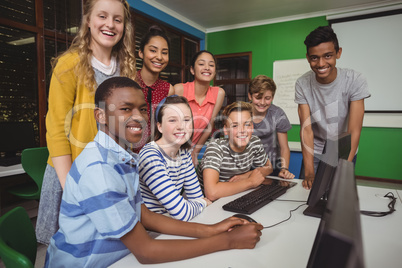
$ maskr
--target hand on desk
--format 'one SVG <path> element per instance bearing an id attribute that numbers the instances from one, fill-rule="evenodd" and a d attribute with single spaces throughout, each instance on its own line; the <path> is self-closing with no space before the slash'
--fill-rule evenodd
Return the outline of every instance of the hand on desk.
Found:
<path id="1" fill-rule="evenodd" d="M 262 234 L 261 230 L 263 229 L 263 225 L 256 223 L 246 223 L 236 228 L 234 228 L 229 232 L 227 232 L 227 233 L 229 240 L 229 247 L 232 249 L 243 249 L 245 248 L 250 249 L 254 248 L 256 244 L 260 239 L 261 234 Z"/>
<path id="2" fill-rule="evenodd" d="M 255 170 L 242 174 L 233 176 L 229 181 L 230 182 L 234 182 L 242 180 L 249 180 L 252 184 L 252 188 L 254 188 L 258 186 L 263 182 L 265 178 L 259 169 L 253 169 Z"/>
<path id="3" fill-rule="evenodd" d="M 281 169 L 281 170 L 278 175 L 283 178 L 286 179 L 291 179 L 295 178 L 295 175 L 292 173 L 288 171 L 290 170 L 285 169 Z"/>
<path id="4" fill-rule="evenodd" d="M 208 206 L 212 204 L 212 200 L 211 202 L 208 198 L 204 197 L 203 199 L 206 201 L 207 205 Z"/>
<path id="5" fill-rule="evenodd" d="M 304 188 L 309 190 L 309 188 L 310 190 L 312 186 L 314 181 L 314 176 L 308 176 L 303 180 L 302 185 Z"/>

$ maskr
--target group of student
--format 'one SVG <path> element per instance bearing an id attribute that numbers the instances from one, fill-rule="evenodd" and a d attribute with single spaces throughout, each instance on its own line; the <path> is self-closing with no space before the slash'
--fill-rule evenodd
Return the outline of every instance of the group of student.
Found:
<path id="1" fill-rule="evenodd" d="M 290 180 L 295 177 L 289 170 L 290 153 L 287 136 L 291 126 L 283 110 L 272 103 L 276 89 L 275 81 L 264 75 L 257 75 L 249 85 L 249 102 L 235 102 L 225 107 L 222 113 L 225 138 L 210 140 L 200 163 L 198 163 L 198 154 L 211 135 L 214 122 L 224 102 L 225 92 L 222 88 L 209 86 L 216 73 L 216 59 L 209 51 L 200 51 L 193 58 L 190 71 L 194 76 L 194 81 L 172 86 L 158 77 L 160 73 L 169 63 L 169 39 L 160 27 L 152 26 L 141 41 L 138 55 L 143 61 L 142 69 L 135 70 L 134 44 L 129 5 L 125 0 L 90 0 L 85 2 L 82 24 L 76 37 L 67 51 L 55 59 L 49 94 L 49 110 L 46 118 L 48 150 L 50 155 L 43 182 L 36 231 L 38 243 L 49 244 L 45 267 L 52 267 L 76 265 L 82 267 L 107 266 L 131 252 L 142 263 L 155 263 L 185 259 L 221 250 L 237 248 L 253 248 L 259 240 L 263 226 L 233 217 L 212 225 L 206 225 L 187 222 L 215 200 L 247 190 L 269 182 L 264 178 L 271 173 Z M 369 97 L 365 80 L 360 74 L 351 70 L 336 68 L 335 63 L 342 53 L 336 41 L 327 36 L 336 36 L 330 27 L 319 27 L 306 38 L 307 55 L 312 71 L 300 78 L 296 85 L 296 101 L 299 105 L 305 174 L 304 187 L 310 188 L 314 179 L 314 164 L 322 152 L 322 144 L 335 117 L 339 117 L 339 126 L 352 133 L 352 149 L 349 161 L 355 159 L 364 112 L 364 98 Z M 188 240 L 157 240 L 152 237 L 153 232 L 195 237 L 200 239 Z M 328 105 L 334 109 L 327 114 L 325 123 L 320 123 L 316 114 L 321 108 L 328 110 Z"/>

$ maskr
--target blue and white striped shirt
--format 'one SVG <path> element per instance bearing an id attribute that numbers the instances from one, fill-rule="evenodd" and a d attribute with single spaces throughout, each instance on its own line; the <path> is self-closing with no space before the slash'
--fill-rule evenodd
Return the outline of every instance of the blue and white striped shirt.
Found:
<path id="1" fill-rule="evenodd" d="M 179 150 L 178 156 L 174 159 L 167 156 L 163 150 L 154 142 L 149 142 L 140 152 L 139 165 L 140 185 L 142 196 L 145 204 L 151 211 L 169 216 L 179 220 L 188 221 L 200 213 L 206 206 L 206 201 L 202 199 L 204 197 L 193 165 L 190 153 L 186 150 Z M 183 188 L 187 199 L 181 195 Z"/>
<path id="2" fill-rule="evenodd" d="M 137 155 L 129 153 L 103 132 L 99 131 L 93 142 L 89 143 L 79 156 L 75 160 L 67 177 L 61 204 L 59 220 L 60 229 L 52 238 L 47 253 L 45 267 L 106 267 L 130 253 L 120 239 L 124 235 L 131 231 L 141 218 L 141 208 L 142 200 L 139 188 L 139 183 L 137 167 L 138 159 Z"/>

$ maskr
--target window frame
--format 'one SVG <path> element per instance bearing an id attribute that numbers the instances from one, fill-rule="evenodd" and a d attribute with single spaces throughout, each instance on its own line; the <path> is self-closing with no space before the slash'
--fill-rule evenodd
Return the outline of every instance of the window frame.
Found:
<path id="1" fill-rule="evenodd" d="M 248 56 L 248 77 L 244 79 L 245 78 L 239 79 L 221 79 L 223 80 L 214 79 L 214 83 L 213 81 L 214 86 L 218 86 L 223 88 L 226 92 L 225 88 L 225 84 L 237 85 L 241 85 L 245 84 L 248 86 L 252 79 L 252 52 L 250 51 L 248 52 L 232 53 L 215 55 L 215 57 L 217 61 L 217 68 L 216 73 L 218 73 L 218 65 L 219 59 L 224 59 L 235 58 L 239 57 Z M 228 105 L 232 103 L 231 101 L 230 103 L 226 101 L 226 105 Z M 225 98 L 228 99 L 226 94 Z"/>

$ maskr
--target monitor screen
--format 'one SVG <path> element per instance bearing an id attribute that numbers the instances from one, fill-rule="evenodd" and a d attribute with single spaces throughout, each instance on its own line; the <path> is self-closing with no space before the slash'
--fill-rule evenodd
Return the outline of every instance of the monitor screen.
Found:
<path id="1" fill-rule="evenodd" d="M 354 167 L 353 163 L 346 160 L 340 159 L 335 174 L 331 189 L 326 209 L 322 217 L 315 239 L 308 262 L 307 267 L 319 267 L 336 268 L 334 267 L 357 268 L 364 267 L 364 261 L 360 215 L 360 209 L 354 172 Z"/>
<path id="2" fill-rule="evenodd" d="M 303 213 L 308 216 L 321 217 L 327 202 L 328 194 L 332 179 L 334 176 L 339 159 L 347 159 L 351 149 L 351 134 L 345 133 L 333 138 L 328 138 L 325 144 L 323 152 L 320 159 L 313 184 L 307 202 L 308 206 Z"/>

